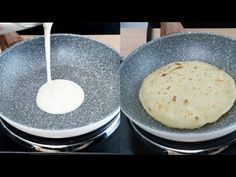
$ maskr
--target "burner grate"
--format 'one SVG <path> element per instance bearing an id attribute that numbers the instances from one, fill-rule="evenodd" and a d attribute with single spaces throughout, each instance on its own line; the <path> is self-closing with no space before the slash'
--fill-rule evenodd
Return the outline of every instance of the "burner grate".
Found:
<path id="1" fill-rule="evenodd" d="M 212 155 L 217 154 L 221 152 L 227 148 L 236 140 L 236 132 L 231 133 L 225 136 L 212 140 L 201 142 L 179 142 L 168 140 L 161 138 L 160 138 L 149 133 L 137 126 L 136 124 L 129 120 L 130 125 L 138 136 L 142 140 L 149 145 L 150 145 L 154 148 L 158 148 L 170 155 L 177 155 L 198 154 L 203 154 Z"/>
<path id="2" fill-rule="evenodd" d="M 0 123 L 1 123 L 3 127 L 5 132 L 9 137 L 22 146 L 35 151 L 46 152 L 72 152 L 79 151 L 89 146 L 107 138 L 117 129 L 120 123 L 120 113 L 119 113 L 109 122 L 107 124 L 96 130 L 87 134 L 75 137 L 69 138 L 56 139 L 39 137 L 25 133 L 13 127 L 5 121 L 2 119 L 0 119 Z"/>

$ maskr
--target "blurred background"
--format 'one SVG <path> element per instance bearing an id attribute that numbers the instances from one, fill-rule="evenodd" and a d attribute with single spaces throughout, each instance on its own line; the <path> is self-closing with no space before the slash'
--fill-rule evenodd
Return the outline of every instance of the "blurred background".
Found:
<path id="1" fill-rule="evenodd" d="M 120 32 L 121 39 L 120 46 L 120 55 L 124 57 L 128 55 L 133 51 L 142 45 L 151 40 L 157 39 L 160 35 L 160 22 L 121 22 L 120 27 L 121 27 Z M 198 21 L 190 22 L 186 21 L 181 23 L 186 31 L 197 32 L 212 32 L 221 34 L 225 34 L 231 36 L 236 37 L 236 22 L 214 22 Z"/>
<path id="2" fill-rule="evenodd" d="M 198 21 L 200 22 L 193 21 L 195 22 L 181 22 L 184 27 L 187 28 L 235 28 L 236 26 L 236 22 L 204 22 Z M 130 28 L 137 27 L 141 28 L 141 27 L 145 28 L 148 24 L 148 22 L 121 22 L 121 28 Z M 149 22 L 153 27 L 154 28 L 159 28 L 160 26 L 160 22 Z"/>
<path id="3" fill-rule="evenodd" d="M 75 22 L 71 23 L 59 22 L 55 21 L 52 28 L 52 33 L 69 33 L 85 35 L 102 34 L 119 34 L 120 32 L 120 24 L 119 22 L 113 23 L 107 23 L 89 22 L 91 23 L 85 22 Z M 18 32 L 18 34 L 25 35 L 43 35 L 43 28 L 41 24 L 40 26 L 36 26 L 36 27 L 24 30 Z"/>

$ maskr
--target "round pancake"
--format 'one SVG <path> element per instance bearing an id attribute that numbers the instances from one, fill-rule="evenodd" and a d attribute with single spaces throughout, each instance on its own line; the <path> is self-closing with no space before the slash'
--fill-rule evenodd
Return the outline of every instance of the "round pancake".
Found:
<path id="1" fill-rule="evenodd" d="M 230 110 L 234 103 L 236 95 L 235 83 L 232 77 L 224 71 L 207 63 L 198 61 L 183 61 L 181 62 L 177 62 L 171 63 L 156 70 L 147 76 L 144 80 L 139 92 L 139 98 L 144 108 L 149 115 L 166 126 L 174 128 L 185 129 L 193 129 L 201 127 L 208 123 L 212 123 L 216 121 L 224 114 Z"/>

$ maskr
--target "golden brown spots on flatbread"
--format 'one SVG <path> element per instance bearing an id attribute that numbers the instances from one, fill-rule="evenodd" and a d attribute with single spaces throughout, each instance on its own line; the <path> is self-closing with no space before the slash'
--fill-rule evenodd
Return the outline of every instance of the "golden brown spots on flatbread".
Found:
<path id="1" fill-rule="evenodd" d="M 184 101 L 184 105 L 187 105 L 191 102 L 189 100 L 185 99 Z"/>
<path id="2" fill-rule="evenodd" d="M 181 65 L 171 70 L 167 73 L 163 73 L 161 76 L 163 77 L 178 69 L 180 69 L 184 67 Z"/>
<path id="3" fill-rule="evenodd" d="M 229 111 L 234 103 L 236 96 L 236 88 L 234 80 L 229 74 L 222 70 L 218 71 L 216 67 L 204 62 L 196 61 L 177 61 L 157 69 L 145 78 L 139 92 L 139 98 L 144 108 L 150 116 L 162 124 L 172 128 L 189 129 L 193 129 L 201 127 L 209 123 L 214 122 L 221 118 L 223 119 L 222 115 Z M 148 107 L 152 107 L 150 112 Z"/>
<path id="4" fill-rule="evenodd" d="M 174 96 L 172 100 L 175 101 L 176 101 L 176 96 Z"/>
<path id="5" fill-rule="evenodd" d="M 194 114 L 188 110 L 185 112 L 187 117 L 190 117 Z"/>
<path id="6" fill-rule="evenodd" d="M 221 82 L 222 82 L 224 81 L 220 79 L 216 79 L 216 81 Z"/>
<path id="7" fill-rule="evenodd" d="M 182 67 L 184 66 L 179 66 L 171 70 L 170 70 L 169 74 L 170 73 L 178 69 L 184 68 Z"/>
<path id="8" fill-rule="evenodd" d="M 175 63 L 175 65 L 181 65 L 181 63 Z"/>
<path id="9" fill-rule="evenodd" d="M 151 107 L 148 107 L 148 110 L 151 111 L 152 111 Z"/>
<path id="10" fill-rule="evenodd" d="M 162 104 L 158 102 L 156 103 L 158 107 L 158 109 L 160 109 L 162 108 Z"/>

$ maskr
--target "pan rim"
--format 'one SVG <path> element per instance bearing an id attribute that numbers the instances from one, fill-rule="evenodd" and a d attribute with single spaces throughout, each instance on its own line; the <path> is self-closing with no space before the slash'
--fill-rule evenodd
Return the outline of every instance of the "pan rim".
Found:
<path id="1" fill-rule="evenodd" d="M 51 129 L 44 129 L 26 126 L 17 122 L 13 121 L 6 116 L 5 116 L 3 112 L 0 112 L 0 117 L 2 118 L 11 125 L 20 130 L 27 133 L 37 136 L 48 138 L 66 138 L 83 135 L 99 128 L 104 125 L 112 119 L 116 115 L 120 112 L 120 104 L 118 107 L 108 114 L 101 120 L 94 123 L 88 124 L 88 125 L 76 128 L 55 130 Z M 119 53 L 116 49 L 109 45 L 99 40 L 94 39 L 88 36 L 78 35 L 80 34 L 62 33 L 57 33 L 55 34 L 51 34 L 51 37 L 57 36 L 61 37 L 59 36 L 66 37 L 64 36 L 73 37 L 77 37 L 85 39 L 102 44 L 105 47 L 116 53 L 120 61 L 121 57 Z M 44 37 L 44 35 L 41 35 L 28 39 L 19 42 L 11 46 L 5 50 L 0 53 L 0 60 L 5 55 L 15 48 L 23 44 L 23 43 L 27 43 L 33 40 L 36 40 Z M 120 70 L 120 65 L 119 68 Z"/>
<path id="2" fill-rule="evenodd" d="M 165 131 L 161 131 L 157 129 L 152 128 L 149 126 L 145 125 L 144 126 L 142 122 L 136 121 L 125 107 L 121 101 L 120 103 L 121 109 L 121 110 L 126 116 L 129 119 L 136 124 L 141 128 L 154 135 L 165 139 L 182 142 L 198 142 L 210 140 L 218 138 L 228 134 L 231 133 L 236 130 L 236 123 L 227 127 L 221 128 L 223 129 L 213 130 L 209 132 L 194 133 L 190 132 L 184 133 L 169 132 Z M 236 42 L 236 38 L 226 34 L 211 32 L 180 32 L 182 33 L 169 34 L 171 35 L 161 37 L 148 42 L 144 44 L 137 48 L 133 51 L 127 56 L 126 56 L 121 64 L 120 68 L 121 72 L 124 67 L 125 67 L 126 63 L 130 61 L 130 59 L 133 60 L 136 59 L 131 57 L 136 54 L 139 51 L 159 41 L 163 40 L 167 38 L 172 38 L 172 37 L 188 35 L 197 34 L 209 35 L 213 36 L 226 38 Z"/>

